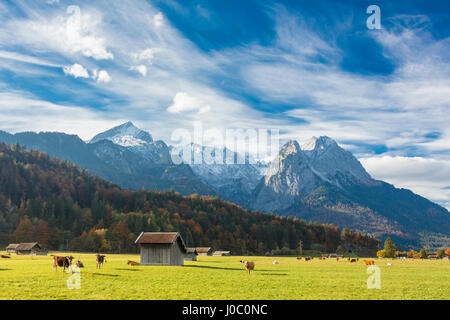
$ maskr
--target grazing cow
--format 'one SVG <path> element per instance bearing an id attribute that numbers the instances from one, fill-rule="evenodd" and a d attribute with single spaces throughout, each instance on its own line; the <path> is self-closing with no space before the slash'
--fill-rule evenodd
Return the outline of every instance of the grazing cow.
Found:
<path id="1" fill-rule="evenodd" d="M 297 257 L 297 260 L 302 260 L 302 257 Z"/>
<path id="2" fill-rule="evenodd" d="M 275 260 L 274 262 L 273 260 L 273 264 L 279 264 L 279 262 Z"/>
<path id="3" fill-rule="evenodd" d="M 139 263 L 134 261 L 128 260 L 127 263 L 128 265 L 133 266 L 138 266 L 141 264 Z"/>
<path id="4" fill-rule="evenodd" d="M 339 261 L 339 257 L 336 257 L 336 261 Z"/>
<path id="5" fill-rule="evenodd" d="M 84 268 L 84 265 L 83 264 L 79 259 L 76 264 L 76 266 L 80 268 Z"/>
<path id="6" fill-rule="evenodd" d="M 97 254 L 96 257 L 97 268 L 100 269 L 103 265 L 104 262 L 106 262 L 106 256 L 104 255 Z"/>
<path id="7" fill-rule="evenodd" d="M 56 256 L 52 255 L 54 264 L 53 262 L 55 272 L 57 271 L 57 267 L 63 267 L 63 272 L 65 271 L 66 267 L 68 268 L 71 266 L 73 258 L 75 257 L 71 256 Z"/>
<path id="8" fill-rule="evenodd" d="M 351 263 L 356 262 L 358 261 L 355 259 L 350 259 L 350 261 Z"/>
<path id="9" fill-rule="evenodd" d="M 248 274 L 252 273 L 254 270 L 255 263 L 252 261 L 246 261 L 240 260 L 240 262 L 244 264 L 246 271 Z"/>
<path id="10" fill-rule="evenodd" d="M 7 259 L 12 257 L 8 256 L 10 255 L 1 255 L 1 258 L 7 258 Z"/>

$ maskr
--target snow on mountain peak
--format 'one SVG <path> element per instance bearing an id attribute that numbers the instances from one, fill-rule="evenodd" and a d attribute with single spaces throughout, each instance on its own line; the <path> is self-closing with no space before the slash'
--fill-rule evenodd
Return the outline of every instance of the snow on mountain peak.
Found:
<path id="1" fill-rule="evenodd" d="M 109 140 L 116 144 L 126 147 L 137 146 L 141 146 L 153 142 L 152 136 L 148 133 L 134 126 L 134 124 L 130 121 L 129 121 L 97 135 L 89 143 L 94 143 L 103 140 Z"/>
<path id="2" fill-rule="evenodd" d="M 300 152 L 301 150 L 300 146 L 297 141 L 293 140 L 291 140 L 286 143 L 283 146 L 280 151 L 280 155 L 281 155 L 284 157 L 291 154 L 296 154 Z"/>
<path id="3" fill-rule="evenodd" d="M 304 151 L 321 150 L 323 150 L 333 145 L 337 145 L 335 141 L 332 139 L 326 136 L 321 136 L 318 138 L 314 136 L 307 142 L 302 144 L 300 148 Z"/>

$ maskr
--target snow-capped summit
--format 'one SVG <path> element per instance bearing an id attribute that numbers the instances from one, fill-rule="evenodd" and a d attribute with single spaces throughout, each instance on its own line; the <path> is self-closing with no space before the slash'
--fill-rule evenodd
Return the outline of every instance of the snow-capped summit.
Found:
<path id="1" fill-rule="evenodd" d="M 322 136 L 318 138 L 314 137 L 301 146 L 303 152 L 309 160 L 309 163 L 313 170 L 326 181 L 340 187 L 349 184 L 373 184 L 375 182 L 366 171 L 358 160 L 349 152 L 340 147 L 334 140 L 326 136 Z"/>
<path id="2" fill-rule="evenodd" d="M 308 142 L 301 144 L 301 149 L 304 151 L 320 150 L 324 150 L 329 147 L 332 146 L 337 145 L 335 141 L 332 139 L 326 136 L 321 136 L 318 138 L 314 136 Z"/>
<path id="3" fill-rule="evenodd" d="M 130 121 L 97 135 L 88 143 L 92 144 L 104 140 L 108 140 L 121 147 L 123 147 L 133 152 L 154 163 L 171 163 L 169 155 L 169 150 L 166 144 L 162 141 L 154 141 L 151 135 L 147 132 L 138 128 Z"/>
<path id="4" fill-rule="evenodd" d="M 138 128 L 130 121 L 129 121 L 97 135 L 92 139 L 91 139 L 90 143 L 94 143 L 103 140 L 109 140 L 118 145 L 126 147 L 141 146 L 153 142 L 152 136 L 148 133 Z"/>

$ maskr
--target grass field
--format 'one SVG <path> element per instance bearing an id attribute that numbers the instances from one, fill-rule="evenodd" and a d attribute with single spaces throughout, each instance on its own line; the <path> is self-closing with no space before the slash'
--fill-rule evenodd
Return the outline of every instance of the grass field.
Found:
<path id="1" fill-rule="evenodd" d="M 96 269 L 94 254 L 73 254 L 75 260 L 80 259 L 86 267 L 81 270 L 81 289 L 68 290 L 67 279 L 71 276 L 60 269 L 55 273 L 52 266 L 52 256 L 18 256 L 13 254 L 11 259 L 0 259 L 0 299 L 189 299 L 362 299 L 450 299 L 450 261 L 437 260 L 391 261 L 392 266 L 386 266 L 388 260 L 377 260 L 376 264 L 381 268 L 381 289 L 368 289 L 366 283 L 368 275 L 362 259 L 357 263 L 350 263 L 344 260 L 338 262 L 334 259 L 306 261 L 299 261 L 294 257 L 253 257 L 247 259 L 255 261 L 255 273 L 248 277 L 239 261 L 243 257 L 199 257 L 198 261 L 185 261 L 185 266 L 179 267 L 145 266 L 131 267 L 126 264 L 127 259 L 139 261 L 138 255 L 107 255 L 107 262 L 101 270 Z M 280 261 L 278 265 L 273 264 L 274 260 Z"/>

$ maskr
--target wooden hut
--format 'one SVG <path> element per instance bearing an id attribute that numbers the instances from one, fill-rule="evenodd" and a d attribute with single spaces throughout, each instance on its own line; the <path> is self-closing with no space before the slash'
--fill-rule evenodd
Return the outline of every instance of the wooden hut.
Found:
<path id="1" fill-rule="evenodd" d="M 213 254 L 213 256 L 230 256 L 231 254 L 231 252 L 229 251 L 214 251 Z"/>
<path id="2" fill-rule="evenodd" d="M 186 253 L 185 260 L 188 260 L 197 261 L 197 258 L 198 254 L 196 248 L 186 248 Z"/>
<path id="3" fill-rule="evenodd" d="M 179 266 L 184 265 L 184 259 L 187 252 L 185 244 L 179 233 L 175 232 L 142 232 L 136 240 L 135 243 L 140 246 L 140 265 L 162 265 Z"/>
<path id="4" fill-rule="evenodd" d="M 18 244 L 9 244 L 6 248 L 6 252 L 10 253 L 14 253 L 16 252 L 16 248 L 20 245 Z"/>
<path id="5" fill-rule="evenodd" d="M 210 247 L 197 247 L 196 250 L 199 256 L 212 256 L 213 254 L 213 249 Z"/>
<path id="6" fill-rule="evenodd" d="M 41 247 L 37 242 L 33 242 L 29 243 L 21 243 L 17 246 L 15 250 L 16 254 L 21 255 L 27 255 L 36 254 L 40 252 L 42 248 Z"/>

